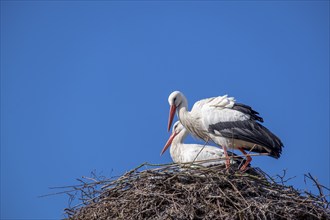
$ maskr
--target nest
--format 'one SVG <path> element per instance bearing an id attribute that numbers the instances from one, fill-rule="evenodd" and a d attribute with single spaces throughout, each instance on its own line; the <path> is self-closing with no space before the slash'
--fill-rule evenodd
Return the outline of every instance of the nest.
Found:
<path id="1" fill-rule="evenodd" d="M 108 179 L 104 177 L 97 177 L 79 179 L 81 184 L 74 186 L 69 186 L 70 190 L 64 191 L 77 201 L 81 201 L 78 205 L 65 209 L 67 219 L 77 219 L 81 220 L 102 219 L 330 219 L 329 203 L 323 193 L 328 189 L 320 185 L 310 174 L 309 179 L 314 181 L 321 193 L 317 196 L 307 192 L 301 192 L 284 184 L 283 177 L 279 180 L 269 176 L 259 169 L 251 168 L 245 173 L 239 172 L 234 166 L 230 172 L 225 172 L 223 167 L 216 166 L 208 168 L 196 166 L 183 168 L 175 164 L 153 167 L 149 164 L 144 164 L 118 178 Z"/>

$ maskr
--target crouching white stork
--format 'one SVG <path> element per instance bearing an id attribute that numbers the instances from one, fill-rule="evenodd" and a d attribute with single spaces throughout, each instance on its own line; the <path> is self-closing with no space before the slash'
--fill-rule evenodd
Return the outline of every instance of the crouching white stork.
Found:
<path id="1" fill-rule="evenodd" d="M 185 138 L 189 133 L 178 120 L 173 126 L 172 133 L 164 147 L 161 153 L 161 155 L 167 150 L 170 145 L 170 154 L 174 162 L 179 164 L 184 163 L 189 163 L 196 162 L 203 166 L 222 165 L 220 164 L 225 165 L 224 155 L 224 151 L 217 147 L 207 145 L 191 144 L 187 144 L 183 143 Z M 231 163 L 235 163 L 238 161 L 242 161 L 241 158 L 235 158 L 235 160 L 231 160 Z"/>
<path id="2" fill-rule="evenodd" d="M 249 106 L 235 102 L 234 97 L 222 96 L 204 99 L 196 102 L 190 112 L 188 110 L 188 102 L 182 92 L 175 91 L 170 94 L 168 101 L 170 105 L 170 110 L 168 124 L 168 130 L 170 129 L 175 113 L 177 110 L 178 117 L 183 126 L 193 135 L 207 142 L 212 141 L 223 148 L 226 159 L 226 167 L 229 168 L 230 164 L 227 148 L 240 150 L 246 157 L 246 163 L 240 168 L 244 171 L 251 161 L 253 159 L 244 150 L 261 153 L 267 153 L 270 157 L 279 158 L 282 150 L 283 145 L 280 139 L 265 127 L 258 122 L 263 122 L 263 119 L 258 115 L 259 113 L 254 110 Z"/>

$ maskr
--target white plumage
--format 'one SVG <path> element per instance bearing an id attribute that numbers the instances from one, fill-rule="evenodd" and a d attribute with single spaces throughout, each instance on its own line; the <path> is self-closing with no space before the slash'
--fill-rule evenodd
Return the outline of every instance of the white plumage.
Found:
<path id="1" fill-rule="evenodd" d="M 162 155 L 167 149 L 171 145 L 170 149 L 170 153 L 172 160 L 176 163 L 190 163 L 194 162 L 200 165 L 205 166 L 218 165 L 222 164 L 225 165 L 225 161 L 224 152 L 222 149 L 212 146 L 206 145 L 207 146 L 196 144 L 185 144 L 184 141 L 186 137 L 189 133 L 178 120 L 173 126 L 172 133 L 169 139 L 163 149 L 161 153 Z M 231 164 L 237 161 L 231 160 Z"/>
<path id="2" fill-rule="evenodd" d="M 179 90 L 171 93 L 168 100 L 171 107 L 170 110 L 168 125 L 168 130 L 169 130 L 173 120 L 175 112 L 177 111 L 179 120 L 186 129 L 193 135 L 205 141 L 212 141 L 223 148 L 225 156 L 227 159 L 226 163 L 227 169 L 229 166 L 229 158 L 227 152 L 227 148 L 238 149 L 246 156 L 246 162 L 241 169 L 244 170 L 248 165 L 252 159 L 244 150 L 248 150 L 263 153 L 268 153 L 268 155 L 279 159 L 283 145 L 280 139 L 258 122 L 263 122 L 263 119 L 258 115 L 259 113 L 254 110 L 249 106 L 240 103 L 236 103 L 234 97 L 222 96 L 204 99 L 196 102 L 190 112 L 188 110 L 188 102 L 184 95 Z"/>

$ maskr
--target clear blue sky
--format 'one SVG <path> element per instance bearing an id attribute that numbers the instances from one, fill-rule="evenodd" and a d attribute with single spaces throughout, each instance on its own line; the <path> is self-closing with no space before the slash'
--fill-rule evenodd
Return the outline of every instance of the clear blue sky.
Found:
<path id="1" fill-rule="evenodd" d="M 298 176 L 288 183 L 305 190 L 303 174 L 310 172 L 329 188 L 329 1 L 271 1 L 267 2 L 251 1 L 139 1 L 97 1 L 1 1 L 1 219 L 57 219 L 62 217 L 63 209 L 67 207 L 68 198 L 64 196 L 38 198 L 38 196 L 52 192 L 47 187 L 77 184 L 76 178 L 88 175 L 94 170 L 107 176 L 120 175 L 144 162 L 157 163 L 166 163 L 171 161 L 168 151 L 163 157 L 158 156 L 169 135 L 166 130 L 169 107 L 167 99 L 172 90 L 180 90 L 185 94 L 191 107 L 193 103 L 203 98 L 228 94 L 235 97 L 239 102 L 253 106 L 265 120 L 264 125 L 280 137 L 285 145 L 282 156 L 279 160 L 268 157 L 255 157 L 252 164 L 261 168 L 272 175 L 281 174 L 283 169 L 287 169 L 288 177 Z"/>

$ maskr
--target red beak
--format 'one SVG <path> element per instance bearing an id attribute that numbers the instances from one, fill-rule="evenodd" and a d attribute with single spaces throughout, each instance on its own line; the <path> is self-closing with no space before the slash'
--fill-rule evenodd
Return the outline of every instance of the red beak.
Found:
<path id="1" fill-rule="evenodd" d="M 168 127 L 168 131 L 170 131 L 170 130 L 174 116 L 176 110 L 176 106 L 175 105 L 171 105 L 169 114 Z"/>
<path id="2" fill-rule="evenodd" d="M 162 155 L 168 148 L 171 144 L 173 140 L 178 133 L 177 134 L 174 130 L 173 132 L 166 143 L 163 149 L 164 150 L 162 150 L 160 155 Z"/>

